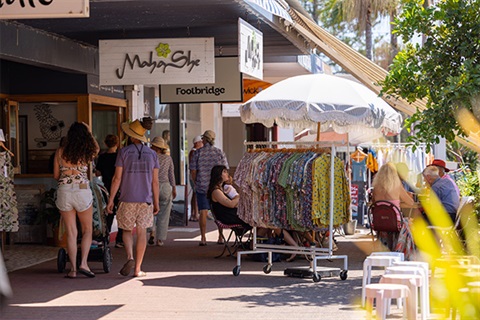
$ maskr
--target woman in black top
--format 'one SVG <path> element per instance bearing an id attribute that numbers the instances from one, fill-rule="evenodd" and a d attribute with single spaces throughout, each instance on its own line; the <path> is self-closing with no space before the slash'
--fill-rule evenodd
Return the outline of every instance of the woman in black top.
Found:
<path id="1" fill-rule="evenodd" d="M 104 142 L 107 147 L 108 148 L 106 152 L 99 155 L 96 166 L 96 176 L 102 176 L 102 181 L 106 189 L 110 191 L 112 179 L 114 175 L 115 169 L 115 164 L 117 155 L 117 151 L 119 143 L 119 138 L 115 135 L 109 134 L 105 137 Z M 110 233 L 111 229 L 116 211 L 116 207 L 118 204 L 118 195 L 116 195 L 115 200 L 115 205 L 114 210 L 112 214 L 107 215 L 107 228 Z M 123 234 L 122 229 L 119 228 L 117 234 L 115 247 L 119 248 L 123 248 L 123 240 L 122 238 Z"/>
<path id="2" fill-rule="evenodd" d="M 226 167 L 222 165 L 219 165 L 212 168 L 209 188 L 207 194 L 207 196 L 211 203 L 213 213 L 219 221 L 225 224 L 237 224 L 242 225 L 245 229 L 250 230 L 252 227 L 242 220 L 237 215 L 237 208 L 239 200 L 239 195 L 237 195 L 231 200 L 224 191 L 224 184 L 230 180 L 230 176 Z"/>

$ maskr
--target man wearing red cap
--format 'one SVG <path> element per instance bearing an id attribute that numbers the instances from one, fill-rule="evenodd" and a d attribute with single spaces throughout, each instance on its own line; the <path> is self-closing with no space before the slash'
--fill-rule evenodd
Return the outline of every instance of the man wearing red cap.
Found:
<path id="1" fill-rule="evenodd" d="M 446 166 L 446 162 L 440 159 L 434 159 L 431 165 L 429 166 L 434 166 L 438 168 L 439 170 L 439 174 L 440 178 L 445 179 L 446 179 L 452 182 L 454 186 L 458 197 L 460 197 L 460 192 L 458 187 L 456 183 L 451 177 L 450 175 L 446 174 L 446 173 L 450 171 Z"/>

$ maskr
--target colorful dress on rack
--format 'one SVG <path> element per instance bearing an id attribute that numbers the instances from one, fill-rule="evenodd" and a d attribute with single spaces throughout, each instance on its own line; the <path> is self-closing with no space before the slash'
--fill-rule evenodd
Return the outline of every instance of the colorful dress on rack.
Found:
<path id="1" fill-rule="evenodd" d="M 9 232 L 17 232 L 19 228 L 17 201 L 16 194 L 14 188 L 14 169 L 11 160 L 11 155 L 7 152 L 0 152 L 0 170 L 1 168 L 0 177 L 0 231 Z"/>

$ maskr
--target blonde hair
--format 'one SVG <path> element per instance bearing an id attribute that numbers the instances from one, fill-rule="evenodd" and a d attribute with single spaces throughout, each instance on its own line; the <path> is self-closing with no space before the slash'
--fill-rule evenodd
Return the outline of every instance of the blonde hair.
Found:
<path id="1" fill-rule="evenodd" d="M 384 190 L 386 193 L 390 193 L 395 190 L 401 187 L 401 181 L 395 166 L 392 162 L 388 162 L 381 167 L 375 176 L 372 185 L 374 189 L 379 190 Z"/>

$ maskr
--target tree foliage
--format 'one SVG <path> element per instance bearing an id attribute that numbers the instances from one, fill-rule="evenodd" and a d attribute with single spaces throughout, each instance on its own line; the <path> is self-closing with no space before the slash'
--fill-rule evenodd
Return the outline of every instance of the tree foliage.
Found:
<path id="1" fill-rule="evenodd" d="M 475 101 L 479 101 L 480 85 L 480 24 L 478 18 L 480 11 L 480 0 L 447 0 L 439 1 L 437 5 L 425 8 L 422 0 L 403 0 L 403 11 L 395 21 L 395 31 L 407 45 L 397 55 L 384 82 L 382 93 L 396 97 L 401 97 L 410 102 L 420 99 L 425 99 L 427 107 L 424 111 L 419 110 L 405 122 L 408 127 L 415 130 L 415 134 L 408 139 L 415 143 L 425 143 L 429 146 L 439 142 L 440 137 L 444 137 L 451 142 L 458 135 L 463 136 L 467 135 L 456 120 L 456 115 L 459 108 L 466 108 L 474 113 L 478 117 L 480 105 L 475 106 Z M 422 34 L 424 41 L 423 45 L 413 42 Z"/>

